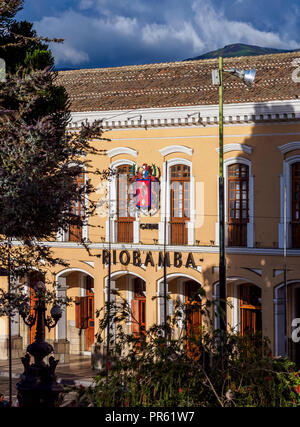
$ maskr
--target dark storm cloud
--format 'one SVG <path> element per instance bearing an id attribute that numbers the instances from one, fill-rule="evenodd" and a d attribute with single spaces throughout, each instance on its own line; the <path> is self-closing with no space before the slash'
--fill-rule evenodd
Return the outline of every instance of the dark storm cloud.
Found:
<path id="1" fill-rule="evenodd" d="M 283 0 L 272 1 L 264 0 L 254 3 L 249 0 L 103 0 L 72 0 L 66 1 L 26 0 L 25 9 L 19 16 L 35 22 L 35 27 L 39 34 L 66 39 L 64 44 L 51 46 L 58 67 L 101 67 L 181 60 L 190 57 L 196 56 L 204 52 L 218 48 L 228 44 L 240 42 L 268 47 L 292 49 L 300 46 L 298 26 L 300 14 L 297 4 L 294 0 L 288 0 L 289 8 Z"/>

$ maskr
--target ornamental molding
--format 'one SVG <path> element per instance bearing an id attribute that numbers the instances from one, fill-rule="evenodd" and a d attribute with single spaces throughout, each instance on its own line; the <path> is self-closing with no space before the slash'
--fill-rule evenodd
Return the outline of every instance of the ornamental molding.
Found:
<path id="1" fill-rule="evenodd" d="M 69 129 L 78 129 L 81 124 L 87 122 L 92 123 L 96 120 L 102 121 L 103 130 L 118 129 L 164 127 L 197 126 L 195 127 L 217 126 L 219 122 L 219 107 L 217 103 L 214 105 L 198 105 L 182 107 L 148 108 L 132 110 L 89 111 L 85 112 L 73 112 L 71 115 L 71 121 L 69 125 Z M 296 99 L 295 100 L 277 101 L 273 101 L 257 103 L 246 103 L 224 104 L 224 124 L 227 125 L 272 122 L 281 122 L 300 120 L 300 100 Z"/>
<path id="2" fill-rule="evenodd" d="M 290 142 L 281 146 L 278 147 L 278 148 L 281 152 L 281 153 L 285 154 L 291 151 L 297 150 L 300 149 L 300 141 L 296 141 L 294 142 Z"/>
<path id="3" fill-rule="evenodd" d="M 185 146 L 177 145 L 171 145 L 173 146 L 168 146 L 161 149 L 159 151 L 162 155 L 163 156 L 164 156 L 175 153 L 182 153 L 192 156 L 193 152 L 193 149 Z"/>
<path id="4" fill-rule="evenodd" d="M 138 153 L 137 151 L 131 148 L 127 147 L 116 147 L 106 152 L 107 155 L 111 158 L 118 155 L 127 154 L 132 156 L 137 157 Z"/>
<path id="5" fill-rule="evenodd" d="M 227 144 L 223 146 L 223 152 L 226 153 L 233 151 L 241 151 L 247 154 L 252 154 L 252 147 L 245 144 L 237 143 L 230 143 L 232 144 Z M 219 148 L 216 148 L 216 150 L 219 154 Z"/>

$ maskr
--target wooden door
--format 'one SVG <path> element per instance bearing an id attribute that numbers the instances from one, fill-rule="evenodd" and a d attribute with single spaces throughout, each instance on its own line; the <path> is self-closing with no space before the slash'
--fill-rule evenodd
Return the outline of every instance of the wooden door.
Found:
<path id="1" fill-rule="evenodd" d="M 94 280 L 89 276 L 87 276 L 86 283 L 86 295 L 81 297 L 75 297 L 75 327 L 81 330 L 85 330 L 85 351 L 91 351 L 91 347 L 94 342 L 95 334 L 94 329 L 95 329 L 94 325 L 95 321 L 94 312 L 94 290 L 93 292 Z"/>
<path id="2" fill-rule="evenodd" d="M 189 281 L 185 283 L 185 299 L 187 318 L 187 322 L 186 326 L 187 332 L 187 348 L 188 356 L 194 358 L 198 358 L 200 354 L 199 353 L 199 348 L 195 342 L 200 338 L 201 334 L 202 315 L 201 312 L 201 299 L 198 293 L 199 284 L 193 281 Z"/>
<path id="3" fill-rule="evenodd" d="M 89 276 L 87 276 L 86 293 L 87 313 L 88 321 L 87 319 L 86 340 L 86 351 L 91 351 L 92 344 L 94 343 L 95 334 L 94 329 L 94 325 L 95 321 L 94 316 L 94 290 L 93 292 L 94 280 Z"/>
<path id="4" fill-rule="evenodd" d="M 190 168 L 186 165 L 179 164 L 171 167 L 171 175 L 170 179 L 171 187 L 171 219 L 170 223 L 171 229 L 171 244 L 188 244 L 188 232 L 187 223 L 190 218 Z"/>
<path id="5" fill-rule="evenodd" d="M 261 332 L 262 328 L 262 319 L 261 304 L 260 300 L 261 296 L 261 292 L 260 288 L 254 285 L 250 284 L 240 285 L 240 333 L 242 336 L 249 335 L 253 335 L 258 332 Z"/>
<path id="6" fill-rule="evenodd" d="M 130 189 L 131 179 L 130 181 L 131 165 L 123 165 L 118 168 L 117 173 L 117 241 L 120 242 L 129 243 L 133 242 L 133 222 L 135 219 L 133 215 L 132 208 L 132 202 L 131 198 Z"/>
<path id="7" fill-rule="evenodd" d="M 145 335 L 146 327 L 146 286 L 145 281 L 137 277 L 134 281 L 134 297 L 131 302 L 132 322 L 132 332 L 135 338 L 139 339 L 143 339 Z"/>

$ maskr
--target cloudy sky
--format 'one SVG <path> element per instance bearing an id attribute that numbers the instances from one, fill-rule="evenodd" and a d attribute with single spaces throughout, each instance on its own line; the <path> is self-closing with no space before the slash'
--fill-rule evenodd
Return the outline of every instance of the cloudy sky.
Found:
<path id="1" fill-rule="evenodd" d="M 24 10 L 17 15 L 18 20 L 25 19 L 32 22 L 39 35 L 64 38 L 64 44 L 51 46 L 57 68 L 80 68 L 105 67 L 173 61 L 186 59 L 234 43 L 242 43 L 284 49 L 293 49 L 300 48 L 300 0 L 89 0 L 25 0 Z"/>

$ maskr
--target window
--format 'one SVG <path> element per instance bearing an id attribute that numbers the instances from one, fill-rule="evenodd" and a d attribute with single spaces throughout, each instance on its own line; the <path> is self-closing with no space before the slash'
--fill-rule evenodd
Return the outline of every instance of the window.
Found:
<path id="1" fill-rule="evenodd" d="M 188 238 L 187 227 L 187 223 L 190 219 L 190 167 L 186 165 L 181 164 L 175 165 L 170 168 L 171 172 L 170 182 L 171 184 L 171 244 L 187 244 Z"/>
<path id="2" fill-rule="evenodd" d="M 247 224 L 249 221 L 249 167 L 244 164 L 238 163 L 228 166 L 228 246 L 247 246 Z"/>
<path id="3" fill-rule="evenodd" d="M 82 225 L 76 224 L 71 224 L 69 227 L 69 240 L 72 241 L 81 241 L 82 237 L 82 229 L 83 229 Z M 82 220 L 84 219 L 85 211 L 84 203 L 84 199 L 83 197 L 79 200 L 78 200 L 73 204 L 72 213 Z M 84 170 L 82 169 L 75 179 L 76 185 L 77 183 L 78 188 L 82 188 L 84 186 L 85 182 L 85 177 Z"/>
<path id="4" fill-rule="evenodd" d="M 117 168 L 117 241 L 120 242 L 129 243 L 133 242 L 133 222 L 135 219 L 134 215 L 135 209 L 134 191 L 134 187 L 130 178 L 131 174 L 131 165 L 123 165 Z"/>
<path id="5" fill-rule="evenodd" d="M 261 289 L 255 285 L 249 284 L 245 284 L 240 286 L 240 332 L 242 336 L 249 334 L 254 334 L 262 331 L 262 322 L 261 299 Z"/>
<path id="6" fill-rule="evenodd" d="M 292 163 L 292 248 L 300 248 L 300 162 Z"/>

